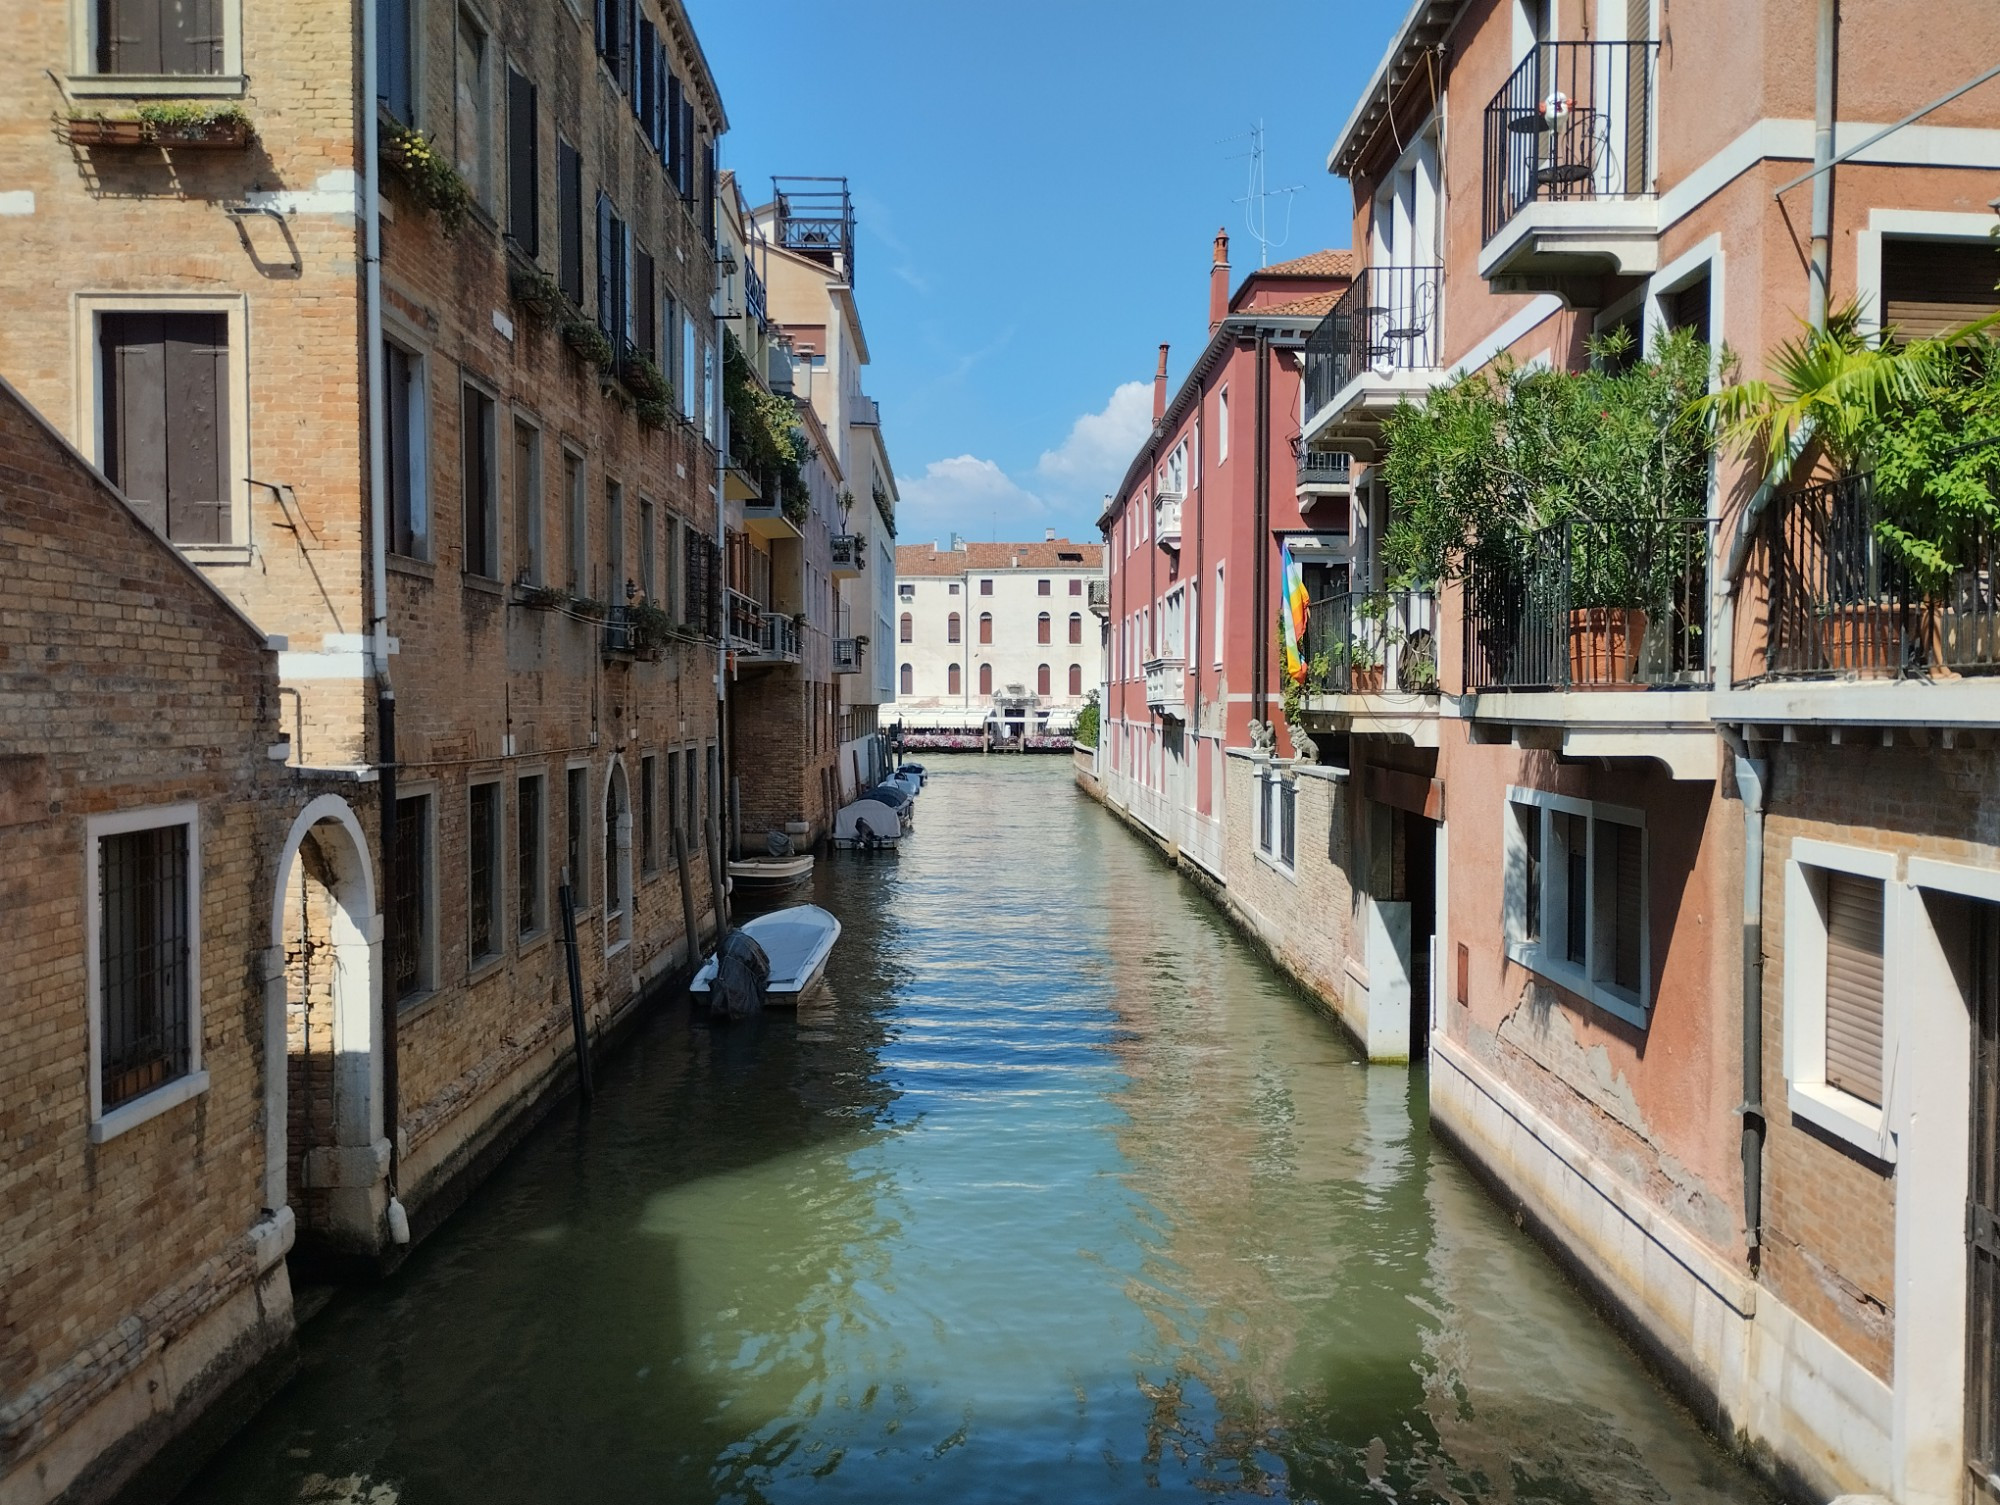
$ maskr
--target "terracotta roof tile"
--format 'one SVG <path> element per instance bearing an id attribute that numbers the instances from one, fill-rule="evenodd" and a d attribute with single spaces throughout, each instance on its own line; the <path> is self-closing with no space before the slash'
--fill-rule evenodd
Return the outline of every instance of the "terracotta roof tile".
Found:
<path id="1" fill-rule="evenodd" d="M 1308 317 L 1323 317 L 1343 295 L 1339 292 L 1327 292 L 1287 301 L 1262 305 L 1250 311 L 1260 316 L 1285 315 Z"/>
<path id="2" fill-rule="evenodd" d="M 1305 256 L 1252 271 L 1248 276 L 1335 277 L 1352 277 L 1356 269 L 1354 253 L 1350 250 L 1323 249 Z"/>
<path id="3" fill-rule="evenodd" d="M 927 544 L 897 546 L 896 565 L 898 576 L 955 576 L 971 572 L 988 572 L 1014 569 L 1091 570 L 1101 568 L 1103 552 L 1102 543 L 1075 543 L 1063 538 L 1053 542 L 1007 543 L 967 543 L 961 550 L 938 550 Z"/>

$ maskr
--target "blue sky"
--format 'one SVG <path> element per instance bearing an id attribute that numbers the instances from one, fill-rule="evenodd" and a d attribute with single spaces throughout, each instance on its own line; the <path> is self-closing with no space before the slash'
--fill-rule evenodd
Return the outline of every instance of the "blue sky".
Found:
<path id="1" fill-rule="evenodd" d="M 1404 0 L 1270 0 L 1260 5 L 1174 0 L 686 0 L 732 122 L 721 151 L 754 202 L 767 196 L 771 174 L 846 174 L 859 217 L 856 290 L 873 358 L 864 385 L 878 399 L 902 497 L 901 540 L 1040 538 L 1044 526 L 1082 540 L 1150 422 L 1150 381 L 1159 342 L 1170 341 L 1175 384 L 1206 338 L 1207 265 L 1215 228 L 1228 227 L 1237 279 L 1258 262 L 1244 219 L 1250 126 L 1264 121 L 1268 186 L 1303 190 L 1269 205 L 1273 262 L 1351 240 L 1349 188 L 1324 170 L 1325 155 L 1406 8 Z"/>

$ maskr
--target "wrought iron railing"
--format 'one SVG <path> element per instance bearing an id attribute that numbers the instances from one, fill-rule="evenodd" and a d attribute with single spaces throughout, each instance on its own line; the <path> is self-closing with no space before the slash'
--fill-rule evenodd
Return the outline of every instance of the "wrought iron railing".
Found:
<path id="1" fill-rule="evenodd" d="M 1493 238 L 1521 209 L 1534 202 L 1635 198 L 1650 191 L 1652 172 L 1651 132 L 1658 43 L 1647 41 L 1541 43 L 1532 50 L 1485 109 L 1483 239 Z"/>
<path id="2" fill-rule="evenodd" d="M 615 603 L 608 608 L 603 627 L 603 651 L 608 654 L 623 654 L 633 652 L 633 635 L 629 620 L 628 607 Z"/>
<path id="3" fill-rule="evenodd" d="M 1370 368 L 1424 370 L 1437 366 L 1441 268 L 1433 266 L 1393 267 L 1365 268 L 1311 334 L 1305 344 L 1305 405 L 1308 416 L 1324 407 L 1357 376 Z"/>
<path id="4" fill-rule="evenodd" d="M 2000 540 L 1988 529 L 1974 530 L 1954 545 L 1960 563 L 1941 592 L 1927 598 L 1882 539 L 1871 479 L 1862 475 L 1779 493 L 1765 515 L 1763 540 L 1767 591 L 1764 675 L 1777 678 L 1847 675 L 1879 677 L 1932 672 L 1989 673 L 2000 671 Z"/>
<path id="5" fill-rule="evenodd" d="M 1090 610 L 1098 615 L 1109 615 L 1109 581 L 1102 579 L 1092 579 L 1087 582 L 1087 599 Z"/>
<path id="6" fill-rule="evenodd" d="M 776 239 L 780 246 L 837 264 L 851 287 L 854 281 L 855 216 L 845 177 L 793 177 L 773 177 L 774 200 L 777 206 Z"/>
<path id="7" fill-rule="evenodd" d="M 1344 593 L 1310 603 L 1304 649 L 1309 694 L 1432 693 L 1437 692 L 1436 607 L 1434 595 L 1427 591 Z"/>
<path id="8" fill-rule="evenodd" d="M 791 616 L 772 611 L 763 612 L 759 640 L 759 650 L 764 657 L 795 661 L 801 657 L 800 628 Z"/>
<path id="9" fill-rule="evenodd" d="M 767 294 L 764 279 L 746 256 L 744 287 L 746 310 L 760 327 L 768 325 Z"/>
<path id="10" fill-rule="evenodd" d="M 1352 456 L 1348 452 L 1299 449 L 1296 454 L 1296 481 L 1300 489 L 1309 485 L 1345 486 L 1351 484 L 1352 468 Z"/>
<path id="11" fill-rule="evenodd" d="M 865 568 L 867 556 L 862 539 L 854 534 L 837 534 L 830 537 L 830 544 L 832 569 L 843 572 L 862 572 Z"/>
<path id="12" fill-rule="evenodd" d="M 1508 562 L 1475 564 L 1466 579 L 1463 636 L 1464 690 L 1558 690 L 1631 687 L 1706 687 L 1710 682 L 1708 578 L 1713 536 L 1711 519 L 1609 521 L 1574 519 L 1541 530 Z"/>

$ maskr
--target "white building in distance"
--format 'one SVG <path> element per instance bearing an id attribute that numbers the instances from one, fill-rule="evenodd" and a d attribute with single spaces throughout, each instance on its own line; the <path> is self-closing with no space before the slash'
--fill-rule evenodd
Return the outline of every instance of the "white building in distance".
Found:
<path id="1" fill-rule="evenodd" d="M 903 546 L 897 547 L 896 620 L 897 704 L 905 730 L 976 731 L 991 720 L 997 736 L 1067 732 L 1099 677 L 1099 635 L 1088 605 L 1089 581 L 1102 575 L 1103 545 L 1058 539 L 1050 529 L 1040 542 Z"/>

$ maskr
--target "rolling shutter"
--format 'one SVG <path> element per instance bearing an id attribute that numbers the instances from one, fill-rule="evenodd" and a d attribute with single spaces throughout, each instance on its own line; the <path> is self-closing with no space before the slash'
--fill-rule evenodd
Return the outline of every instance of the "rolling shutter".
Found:
<path id="1" fill-rule="evenodd" d="M 524 74 L 508 69 L 508 234 L 529 257 L 538 255 L 538 99 L 536 87 Z"/>
<path id="2" fill-rule="evenodd" d="M 2000 258 L 1989 241 L 1951 242 L 1884 239 L 1882 247 L 1882 273 L 1885 321 L 1905 340 L 1928 337 L 1999 309 Z"/>
<path id="3" fill-rule="evenodd" d="M 1833 871 L 1825 874 L 1827 943 L 1826 1052 L 1825 1079 L 1828 1084 L 1876 1106 L 1882 1102 L 1883 940 L 1884 883 Z"/>

